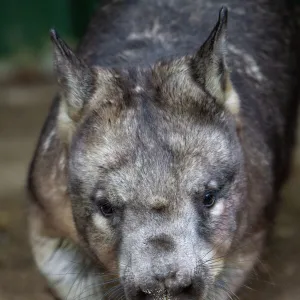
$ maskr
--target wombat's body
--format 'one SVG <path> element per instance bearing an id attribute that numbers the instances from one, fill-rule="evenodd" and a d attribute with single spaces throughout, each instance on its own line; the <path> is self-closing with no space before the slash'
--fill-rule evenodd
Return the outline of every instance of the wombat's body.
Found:
<path id="1" fill-rule="evenodd" d="M 292 12 L 286 1 L 272 0 L 243 1 L 159 0 L 141 0 L 137 1 L 113 1 L 105 6 L 100 7 L 78 49 L 78 55 L 90 66 L 98 66 L 92 71 L 72 54 L 56 34 L 51 33 L 56 49 L 56 70 L 64 92 L 55 99 L 40 138 L 30 171 L 29 185 L 32 195 L 30 206 L 30 230 L 34 255 L 41 272 L 45 275 L 56 295 L 62 299 L 119 299 L 124 292 L 128 299 L 155 299 L 165 294 L 172 299 L 207 299 L 215 294 L 224 300 L 242 284 L 261 252 L 266 234 L 272 221 L 280 188 L 288 173 L 298 106 L 297 49 Z M 227 14 L 221 12 L 219 22 L 207 41 L 208 36 L 216 21 L 218 11 L 223 4 L 229 6 L 228 40 L 225 44 Z M 108 291 L 109 285 L 118 283 L 108 279 L 107 275 L 121 279 L 121 287 Z M 227 49 L 227 64 L 223 55 L 225 45 Z M 231 71 L 229 80 L 227 65 Z"/>

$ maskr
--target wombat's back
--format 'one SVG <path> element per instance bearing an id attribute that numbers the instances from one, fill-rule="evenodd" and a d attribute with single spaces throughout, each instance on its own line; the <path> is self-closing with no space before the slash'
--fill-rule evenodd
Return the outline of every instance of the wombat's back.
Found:
<path id="1" fill-rule="evenodd" d="M 297 56 L 298 48 L 292 10 L 284 0 L 231 1 L 163 0 L 128 0 L 126 1 L 108 1 L 108 5 L 99 8 L 79 46 L 78 53 L 91 65 L 98 65 L 106 67 L 135 67 L 139 64 L 148 65 L 164 57 L 177 56 L 195 53 L 208 36 L 216 21 L 220 7 L 226 4 L 229 8 L 228 49 L 228 64 L 232 72 L 233 84 L 239 95 L 241 108 L 236 119 L 239 135 L 237 139 L 243 151 L 243 176 L 238 176 L 241 181 L 245 180 L 247 187 L 242 192 L 247 197 L 236 197 L 245 209 L 241 210 L 242 218 L 237 220 L 236 236 L 230 236 L 238 246 L 239 254 L 231 253 L 239 261 L 241 256 L 247 258 L 242 262 L 244 269 L 230 268 L 230 272 L 239 271 L 228 282 L 234 277 L 233 289 L 238 288 L 254 264 L 261 250 L 266 229 L 265 208 L 273 204 L 284 178 L 287 174 L 293 140 L 298 104 L 299 65 Z M 52 232 L 58 237 L 67 238 L 73 242 L 70 248 L 76 250 L 78 233 L 74 223 L 72 206 L 68 191 L 68 157 L 65 145 L 58 131 L 60 122 L 67 119 L 58 118 L 59 111 L 63 106 L 65 100 L 57 97 L 53 104 L 41 135 L 32 163 L 29 178 L 29 187 L 36 201 L 31 203 L 30 220 L 31 227 L 32 245 L 38 265 L 50 283 L 56 282 L 55 290 L 60 295 L 64 295 L 65 285 L 71 277 L 65 276 L 64 280 L 57 282 L 54 274 L 61 273 L 56 269 L 61 265 L 68 265 L 73 259 L 65 255 L 64 249 L 59 249 L 64 255 L 53 256 L 57 249 L 53 250 Z M 46 265 L 42 259 L 46 250 L 51 258 L 59 257 L 60 263 L 55 260 L 47 260 Z M 70 288 L 66 296 L 61 299 L 74 299 L 79 297 L 69 297 Z M 72 83 L 74 89 L 81 88 L 77 81 Z M 78 259 L 78 265 L 85 264 L 85 259 Z M 55 35 L 57 45 L 64 45 Z M 85 209 L 81 201 L 77 209 Z M 229 216 L 233 214 L 229 201 Z M 153 100 L 148 93 L 146 102 Z M 207 144 L 214 146 L 219 140 Z M 98 277 L 93 279 L 100 286 Z M 99 273 L 97 269 L 88 275 Z M 192 141 L 197 140 L 199 136 L 195 135 Z M 229 298 L 226 293 L 221 299 Z M 99 166 L 93 161 L 92 167 Z M 43 244 L 38 244 L 41 236 Z M 71 52 L 63 51 L 65 56 Z M 223 217 L 226 222 L 231 218 Z M 82 85 L 88 83 L 82 79 Z M 234 126 L 234 138 L 237 132 Z M 88 197 L 81 197 L 88 202 Z M 75 128 L 64 128 L 70 131 Z M 84 287 L 87 282 L 80 283 Z M 237 194 L 242 191 L 235 189 Z M 77 213 L 79 217 L 85 214 Z"/>
<path id="2" fill-rule="evenodd" d="M 277 0 L 251 0 L 247 1 L 233 0 L 228 1 L 190 0 L 155 1 L 141 0 L 115 1 L 99 8 L 92 21 L 87 32 L 80 45 L 78 51 L 90 64 L 97 64 L 105 66 L 134 66 L 138 64 L 145 65 L 151 64 L 161 57 L 178 56 L 196 51 L 207 36 L 215 21 L 218 11 L 223 4 L 229 6 L 228 50 L 229 66 L 232 71 L 232 78 L 241 100 L 241 111 L 246 135 L 256 135 L 258 151 L 271 151 L 271 161 L 276 175 L 274 179 L 276 187 L 287 172 L 289 152 L 294 138 L 294 132 L 298 101 L 299 63 L 297 56 L 297 37 L 295 33 L 295 23 L 291 1 Z M 269 149 L 262 149 L 259 140 L 265 141 Z"/>

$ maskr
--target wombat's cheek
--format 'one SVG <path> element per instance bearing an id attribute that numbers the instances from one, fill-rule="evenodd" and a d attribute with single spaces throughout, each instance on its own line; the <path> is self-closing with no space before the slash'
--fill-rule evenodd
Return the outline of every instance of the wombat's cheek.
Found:
<path id="1" fill-rule="evenodd" d="M 206 266 L 209 269 L 212 276 L 215 277 L 219 275 L 223 269 L 226 263 L 227 257 L 231 255 L 234 250 L 233 240 L 236 235 L 238 221 L 236 217 L 236 214 L 233 210 L 233 205 L 230 210 L 230 203 L 225 201 L 227 200 L 223 199 L 218 202 L 211 212 L 209 223 L 210 233 L 208 238 L 209 246 L 213 254 L 213 256 Z"/>
<path id="2" fill-rule="evenodd" d="M 209 240 L 212 248 L 214 249 L 215 255 L 217 257 L 222 257 L 226 255 L 231 249 L 234 235 L 234 220 L 232 220 L 232 225 L 230 220 L 226 220 L 226 218 L 221 218 L 223 219 L 218 222 L 214 223 L 211 224 L 211 232 Z"/>
<path id="3" fill-rule="evenodd" d="M 110 245 L 103 246 L 99 245 L 97 248 L 96 253 L 97 257 L 101 263 L 106 269 L 109 273 L 114 274 L 118 271 L 118 261 L 117 252 L 114 246 L 110 246 Z"/>
<path id="4" fill-rule="evenodd" d="M 97 214 L 92 217 L 92 221 L 89 226 L 86 232 L 87 232 L 88 243 L 91 250 L 93 254 L 100 263 L 100 264 L 106 268 L 106 270 L 113 274 L 117 272 L 118 268 L 118 261 L 117 250 L 118 242 L 117 235 L 114 229 L 109 224 L 108 220 Z"/>

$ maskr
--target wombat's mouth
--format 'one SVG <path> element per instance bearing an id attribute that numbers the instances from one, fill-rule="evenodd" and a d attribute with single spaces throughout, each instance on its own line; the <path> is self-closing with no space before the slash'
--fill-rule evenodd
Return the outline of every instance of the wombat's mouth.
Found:
<path id="1" fill-rule="evenodd" d="M 172 295 L 165 290 L 162 291 L 162 290 L 154 292 L 149 290 L 144 290 L 146 291 L 140 291 L 137 296 L 137 299 L 150 300 L 195 300 L 200 298 L 198 297 L 193 296 L 189 293 L 185 293 L 184 291 L 181 293 L 174 295 Z"/>
<path id="2" fill-rule="evenodd" d="M 172 298 L 168 293 L 166 290 L 156 290 L 158 291 L 143 290 L 138 293 L 138 298 L 150 300 L 171 300 Z"/>
<path id="3" fill-rule="evenodd" d="M 147 300 L 193 300 L 191 299 L 196 300 L 196 298 L 194 299 L 187 295 L 183 295 L 171 296 L 166 294 L 166 295 L 157 296 L 153 295 L 148 295 L 144 298 L 142 299 Z"/>
<path id="4" fill-rule="evenodd" d="M 141 298 L 141 299 L 150 300 L 175 300 L 180 299 L 177 297 L 171 297 L 173 296 L 166 294 L 168 293 L 163 293 L 165 294 L 146 294 L 142 297 Z M 183 298 L 179 298 L 181 299 L 183 299 Z M 188 299 L 187 297 L 186 299 Z"/>

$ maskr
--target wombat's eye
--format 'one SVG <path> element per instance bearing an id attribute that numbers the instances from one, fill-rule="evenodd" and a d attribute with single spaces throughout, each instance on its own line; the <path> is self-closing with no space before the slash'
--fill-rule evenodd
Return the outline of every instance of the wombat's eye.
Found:
<path id="1" fill-rule="evenodd" d="M 206 191 L 204 195 L 203 203 L 205 207 L 210 208 L 215 204 L 216 200 L 216 192 L 214 191 Z"/>
<path id="2" fill-rule="evenodd" d="M 108 218 L 112 216 L 114 212 L 114 210 L 111 204 L 106 200 L 105 201 L 101 201 L 96 205 L 100 208 L 99 209 L 104 217 Z"/>

